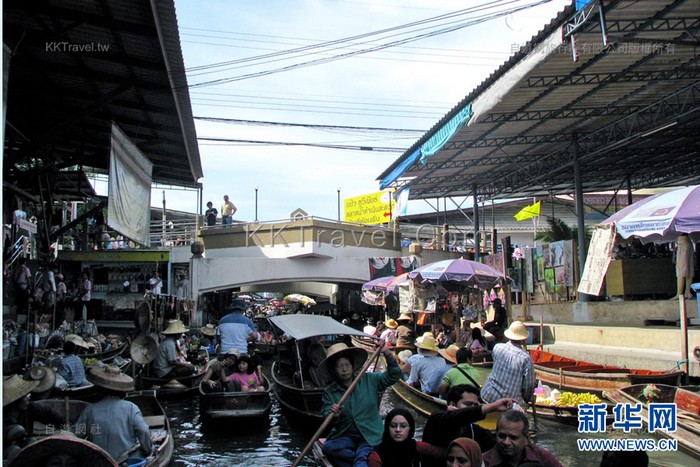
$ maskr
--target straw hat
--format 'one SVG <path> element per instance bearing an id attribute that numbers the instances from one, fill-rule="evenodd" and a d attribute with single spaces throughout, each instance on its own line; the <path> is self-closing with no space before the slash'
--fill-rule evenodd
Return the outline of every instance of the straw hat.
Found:
<path id="1" fill-rule="evenodd" d="M 112 365 L 108 365 L 104 367 L 92 367 L 87 373 L 87 379 L 95 385 L 107 389 L 122 392 L 126 392 L 133 391 L 135 388 L 134 380 L 129 376 L 121 372 L 118 367 Z"/>
<path id="2" fill-rule="evenodd" d="M 514 321 L 504 333 L 504 334 L 508 339 L 516 341 L 523 341 L 529 339 L 530 333 L 526 326 L 520 321 Z"/>
<path id="3" fill-rule="evenodd" d="M 225 354 L 226 356 L 233 355 L 237 358 L 241 357 L 240 356 L 240 351 L 236 348 L 231 347 Z"/>
<path id="4" fill-rule="evenodd" d="M 201 335 L 202 334 L 206 336 L 215 336 L 216 334 L 216 328 L 212 324 L 208 324 L 200 328 Z"/>
<path id="5" fill-rule="evenodd" d="M 146 334 L 142 334 L 132 341 L 130 348 L 130 355 L 134 362 L 141 364 L 146 364 L 150 363 L 155 359 L 158 345 L 154 338 Z"/>
<path id="6" fill-rule="evenodd" d="M 41 393 L 51 389 L 55 385 L 56 379 L 56 374 L 51 368 L 44 366 L 33 366 L 27 373 L 27 379 L 34 381 L 39 381 L 39 385 L 31 391 L 33 393 Z"/>
<path id="7" fill-rule="evenodd" d="M 409 321 L 413 321 L 413 317 L 410 314 L 406 313 L 401 313 L 399 317 L 398 316 L 397 321 L 405 320 Z"/>
<path id="8" fill-rule="evenodd" d="M 81 337 L 75 334 L 67 334 L 65 337 L 65 341 L 71 342 L 77 346 L 86 349 L 90 348 L 89 347 L 88 343 Z"/>
<path id="9" fill-rule="evenodd" d="M 39 385 L 40 381 L 30 381 L 24 379 L 20 376 L 16 374 L 5 378 L 3 381 L 3 407 L 4 407 L 22 398 L 28 394 Z"/>
<path id="10" fill-rule="evenodd" d="M 182 334 L 189 331 L 183 324 L 181 320 L 169 320 L 168 326 L 165 330 L 161 331 L 162 334 L 167 335 L 177 335 Z"/>
<path id="11" fill-rule="evenodd" d="M 386 320 L 385 323 L 384 323 L 387 328 L 394 329 L 398 327 L 398 323 L 397 321 L 393 319 Z"/>
<path id="12" fill-rule="evenodd" d="M 417 344 L 423 342 L 423 340 L 427 337 L 431 337 L 429 338 L 435 339 L 435 338 L 434 334 L 430 331 L 427 331 L 420 337 L 416 339 L 415 343 Z"/>
<path id="13" fill-rule="evenodd" d="M 107 452 L 95 444 L 68 434 L 60 434 L 43 438 L 26 446 L 8 463 L 8 467 L 34 465 L 46 465 L 46 463 L 54 454 L 61 453 L 69 454 L 75 457 L 78 461 L 77 465 L 89 465 L 92 467 L 117 467 L 117 464 Z"/>
<path id="14" fill-rule="evenodd" d="M 439 349 L 438 352 L 442 357 L 451 362 L 456 364 L 457 362 L 456 355 L 460 348 L 458 345 L 451 344 L 447 349 Z"/>
<path id="15" fill-rule="evenodd" d="M 344 343 L 338 343 L 329 347 L 326 352 L 326 357 L 319 365 L 318 372 L 322 379 L 327 382 L 332 380 L 333 369 L 328 365 L 333 364 L 334 366 L 337 359 L 344 356 L 350 359 L 353 363 L 353 373 L 363 366 L 368 357 L 368 352 L 364 349 L 356 347 L 349 347 Z"/>
<path id="16" fill-rule="evenodd" d="M 413 354 L 410 350 L 406 349 L 398 353 L 398 357 L 402 363 L 406 363 L 408 360 Z"/>
<path id="17" fill-rule="evenodd" d="M 428 335 L 427 333 L 417 340 L 415 344 L 417 348 L 437 353 L 439 350 L 436 339 L 432 335 Z"/>

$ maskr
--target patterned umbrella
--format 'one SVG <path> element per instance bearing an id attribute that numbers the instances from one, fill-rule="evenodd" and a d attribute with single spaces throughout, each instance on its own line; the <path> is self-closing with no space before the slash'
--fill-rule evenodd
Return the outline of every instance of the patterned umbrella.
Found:
<path id="1" fill-rule="evenodd" d="M 614 223 L 618 234 L 623 238 L 635 236 L 647 242 L 663 243 L 673 241 L 682 233 L 688 233 L 693 241 L 700 241 L 700 185 L 696 185 L 645 198 L 621 210 L 600 224 L 607 224 Z"/>
<path id="2" fill-rule="evenodd" d="M 498 284 L 503 285 L 508 278 L 501 272 L 490 266 L 474 261 L 462 259 L 445 260 L 431 263 L 416 269 L 408 273 L 410 278 L 432 283 L 457 282 L 477 286 L 483 289 L 491 288 Z"/>
<path id="3" fill-rule="evenodd" d="M 398 276 L 392 276 L 376 278 L 362 285 L 362 290 L 369 290 L 377 292 L 392 293 L 398 293 L 398 288 L 400 285 L 408 283 L 409 280 L 408 273 L 404 273 Z"/>
<path id="4" fill-rule="evenodd" d="M 289 303 L 300 303 L 305 306 L 316 305 L 316 301 L 310 297 L 300 294 L 291 294 L 284 297 L 284 302 Z"/>

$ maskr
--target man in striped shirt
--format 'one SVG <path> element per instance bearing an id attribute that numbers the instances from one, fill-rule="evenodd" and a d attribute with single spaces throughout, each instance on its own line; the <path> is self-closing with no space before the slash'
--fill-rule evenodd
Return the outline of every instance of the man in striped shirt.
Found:
<path id="1" fill-rule="evenodd" d="M 494 402 L 501 398 L 514 398 L 520 403 L 530 401 L 534 391 L 535 382 L 533 362 L 524 345 L 529 336 L 529 330 L 519 321 L 514 321 L 503 334 L 509 339 L 509 343 L 497 344 L 493 350 L 493 369 L 481 391 L 482 399 L 487 402 Z"/>

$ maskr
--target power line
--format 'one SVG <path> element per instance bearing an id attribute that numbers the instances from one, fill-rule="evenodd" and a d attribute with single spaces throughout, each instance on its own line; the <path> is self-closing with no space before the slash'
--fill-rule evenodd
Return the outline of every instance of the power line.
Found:
<path id="1" fill-rule="evenodd" d="M 469 8 L 438 16 L 401 25 L 339 39 L 331 40 L 267 54 L 211 64 L 193 67 L 186 69 L 188 73 L 206 69 L 217 68 L 252 61 L 256 61 L 280 56 L 321 49 L 342 44 L 352 43 L 354 41 L 380 35 L 429 23 L 461 16 L 482 9 L 488 5 L 495 4 L 499 2 L 491 2 L 483 6 Z M 519 0 L 512 0 L 506 3 L 516 2 Z"/>
<path id="2" fill-rule="evenodd" d="M 244 144 L 288 146 L 302 146 L 355 151 L 378 152 L 382 152 L 401 153 L 405 151 L 405 148 L 384 147 L 372 146 L 342 145 L 322 143 L 306 143 L 288 142 L 266 141 L 255 140 L 237 139 L 210 137 L 197 137 L 198 141 L 220 142 L 227 143 L 232 143 L 236 144 L 240 143 Z"/>
<path id="3" fill-rule="evenodd" d="M 318 129 L 335 129 L 350 130 L 365 131 L 386 132 L 409 133 L 424 134 L 425 130 L 402 129 L 394 128 L 371 127 L 332 125 L 310 124 L 298 123 L 278 122 L 251 120 L 212 117 L 201 117 L 195 116 L 194 119 L 197 120 L 233 124 L 249 125 L 268 126 L 299 127 Z"/>
<path id="4" fill-rule="evenodd" d="M 541 0 L 532 4 L 509 10 L 496 13 L 435 31 L 433 31 L 415 36 L 364 49 L 348 52 L 330 57 L 322 58 L 294 64 L 280 68 L 220 79 L 194 84 L 189 87 L 199 87 L 219 84 L 264 76 L 294 69 L 328 63 L 334 61 L 346 58 L 412 42 L 465 28 L 482 22 L 536 6 L 551 1 L 549 0 Z M 226 64 L 237 63 L 241 63 L 251 60 L 259 60 L 264 58 L 280 56 L 283 53 L 275 53 L 257 57 L 229 62 Z M 313 46 L 307 46 L 288 51 L 288 53 L 296 53 L 313 49 L 319 47 Z M 345 39 L 326 44 L 346 42 L 349 39 Z M 209 65 L 219 67 L 223 65 L 222 64 Z M 200 67 L 202 70 L 207 68 Z"/>

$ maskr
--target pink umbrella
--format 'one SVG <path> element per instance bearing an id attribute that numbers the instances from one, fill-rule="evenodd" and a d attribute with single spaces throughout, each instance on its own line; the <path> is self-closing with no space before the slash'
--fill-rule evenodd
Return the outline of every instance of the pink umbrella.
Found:
<path id="1" fill-rule="evenodd" d="M 504 285 L 505 281 L 510 279 L 502 273 L 493 267 L 474 261 L 468 260 L 461 259 L 446 260 L 435 262 L 418 268 L 408 273 L 411 279 L 417 279 L 424 282 L 438 283 L 454 282 L 477 286 L 483 289 L 488 289 L 497 285 Z"/>
<path id="2" fill-rule="evenodd" d="M 393 293 L 398 293 L 398 287 L 401 285 L 407 284 L 409 280 L 408 273 L 404 273 L 398 276 L 391 276 L 376 278 L 362 285 L 362 290 L 371 290 L 376 292 Z"/>
<path id="3" fill-rule="evenodd" d="M 619 211 L 600 224 L 607 224 L 614 223 L 618 234 L 623 238 L 635 236 L 646 242 L 652 242 L 663 243 L 673 241 L 682 233 L 688 233 L 693 241 L 700 241 L 700 184 L 675 190 L 646 198 L 631 205 Z"/>

